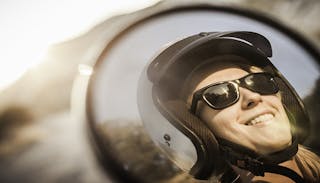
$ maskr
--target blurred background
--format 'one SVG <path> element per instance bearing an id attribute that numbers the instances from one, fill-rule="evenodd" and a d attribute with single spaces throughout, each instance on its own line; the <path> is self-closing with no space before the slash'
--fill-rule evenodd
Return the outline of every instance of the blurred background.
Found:
<path id="1" fill-rule="evenodd" d="M 168 0 L 164 1 L 154 0 L 117 1 L 113 0 L 67 0 L 63 1 L 45 0 L 31 0 L 27 1 L 9 0 L 1 0 L 0 5 L 0 97 L 0 182 L 113 182 L 101 169 L 90 149 L 84 127 L 71 112 L 71 106 L 72 90 L 75 79 L 79 73 L 90 74 L 91 70 L 85 65 L 94 63 L 97 59 L 105 45 L 106 38 L 111 38 L 118 25 L 115 16 L 128 16 L 135 11 L 158 4 L 165 6 L 177 5 L 192 2 L 188 0 Z M 216 4 L 247 9 L 257 11 L 264 15 L 281 22 L 301 34 L 319 49 L 320 45 L 320 24 L 318 20 L 320 16 L 320 1 L 316 0 L 217 0 L 211 2 Z M 316 109 L 309 113 L 317 113 Z"/>

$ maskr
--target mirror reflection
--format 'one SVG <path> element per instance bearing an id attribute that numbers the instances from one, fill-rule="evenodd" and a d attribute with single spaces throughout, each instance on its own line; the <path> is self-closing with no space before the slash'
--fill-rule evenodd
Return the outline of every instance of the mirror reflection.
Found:
<path id="1" fill-rule="evenodd" d="M 269 181 L 274 177 L 268 176 L 273 167 L 285 167 L 285 172 L 274 172 L 284 182 L 291 180 L 297 182 L 305 180 L 318 181 L 310 172 L 319 172 L 318 157 L 313 153 L 320 153 L 315 128 L 318 118 L 316 112 L 320 101 L 314 100 L 319 76 L 319 72 L 317 56 L 296 39 L 269 25 L 247 17 L 224 12 L 196 11 L 182 11 L 175 14 L 165 14 L 146 21 L 130 28 L 125 34 L 121 34 L 100 57 L 89 85 L 89 112 L 90 120 L 99 136 L 106 141 L 110 158 L 120 162 L 123 170 L 144 181 L 184 182 L 188 181 L 246 181 L 250 180 Z M 243 156 L 250 154 L 252 161 L 258 160 L 271 167 L 265 172 L 243 160 Z M 246 152 L 236 156 L 225 153 L 221 156 L 221 152 L 229 151 L 231 145 L 232 152 Z M 197 26 L 190 27 L 186 22 L 197 22 Z M 175 29 L 165 30 L 160 27 L 172 27 L 175 24 Z M 315 163 L 311 165 L 302 163 L 310 160 Z M 313 158 L 306 160 L 306 154 L 310 154 Z M 293 176 L 280 176 L 288 173 Z M 142 52 L 136 52 L 137 47 Z M 307 150 L 302 144 L 312 150 Z M 230 159 L 224 156 L 236 157 Z"/>

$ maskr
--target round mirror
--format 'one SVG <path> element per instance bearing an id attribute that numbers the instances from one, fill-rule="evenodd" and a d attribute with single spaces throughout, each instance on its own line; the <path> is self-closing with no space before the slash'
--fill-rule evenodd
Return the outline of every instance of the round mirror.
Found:
<path id="1" fill-rule="evenodd" d="M 107 171 L 111 173 L 119 180 L 125 182 L 197 182 L 183 168 L 176 165 L 155 143 L 146 127 L 143 123 L 140 116 L 137 103 L 139 77 L 145 68 L 156 55 L 169 45 L 187 37 L 204 32 L 215 32 L 246 31 L 253 32 L 263 35 L 270 43 L 272 47 L 272 55 L 269 59 L 295 89 L 303 101 L 310 116 L 311 124 L 310 134 L 304 142 L 306 146 L 312 148 L 314 152 L 320 153 L 320 147 L 317 141 L 318 136 L 316 130 L 320 126 L 318 111 L 320 106 L 319 99 L 319 63 L 320 57 L 316 49 L 297 33 L 274 21 L 257 13 L 225 7 L 205 6 L 189 5 L 191 6 L 168 8 L 164 7 L 145 10 L 133 14 L 131 18 L 118 19 L 118 21 L 126 22 L 127 27 L 119 32 L 107 45 L 93 67 L 93 73 L 89 78 L 85 104 L 90 133 L 98 154 Z M 165 143 L 171 143 L 172 139 L 170 128 L 165 135 L 160 134 Z M 195 148 L 189 152 L 190 157 L 196 158 Z M 188 141 L 184 146 L 192 146 L 192 142 Z M 159 129 L 155 128 L 151 133 L 157 133 Z M 185 168 L 191 166 L 187 164 Z"/>

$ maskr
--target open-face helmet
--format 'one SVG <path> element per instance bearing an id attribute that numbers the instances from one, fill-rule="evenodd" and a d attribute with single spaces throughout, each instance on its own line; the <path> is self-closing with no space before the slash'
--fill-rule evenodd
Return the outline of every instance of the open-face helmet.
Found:
<path id="1" fill-rule="evenodd" d="M 138 106 L 141 118 L 146 128 L 153 140 L 164 153 L 182 169 L 188 172 L 196 178 L 201 179 L 207 179 L 214 174 L 218 174 L 228 161 L 252 172 L 256 175 L 263 175 L 267 170 L 261 164 L 270 164 L 275 165 L 286 160 L 294 155 L 297 151 L 297 144 L 303 142 L 307 136 L 309 129 L 309 118 L 302 102 L 300 98 L 294 89 L 272 63 L 269 59 L 272 55 L 272 50 L 270 42 L 263 36 L 257 33 L 241 31 L 242 32 L 218 32 L 200 33 L 178 41 L 167 47 L 150 62 L 142 73 L 140 79 L 138 89 Z M 285 108 L 291 124 L 294 141 L 290 147 L 282 152 L 276 153 L 272 155 L 257 159 L 249 150 L 235 144 L 220 141 L 199 118 L 190 111 L 190 109 L 181 93 L 185 85 L 186 79 L 201 63 L 210 60 L 215 61 L 215 57 L 223 56 L 230 55 L 240 57 L 248 61 L 254 65 L 273 75 L 281 93 L 282 98 L 282 102 Z M 237 165 L 240 161 L 243 165 Z"/>

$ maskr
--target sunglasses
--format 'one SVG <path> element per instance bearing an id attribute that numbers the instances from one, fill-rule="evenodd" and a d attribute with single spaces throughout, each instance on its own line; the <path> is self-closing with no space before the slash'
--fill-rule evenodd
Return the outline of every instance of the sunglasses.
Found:
<path id="1" fill-rule="evenodd" d="M 228 81 L 221 82 L 212 84 L 198 90 L 194 93 L 190 110 L 194 115 L 196 112 L 197 104 L 199 100 L 202 100 L 213 109 L 221 110 L 234 104 L 238 101 L 240 97 L 239 86 L 245 88 L 262 95 L 269 95 L 276 94 L 279 90 L 277 83 L 274 79 L 273 75 L 268 73 L 262 72 L 260 73 L 252 73 L 245 76 L 239 79 Z"/>

